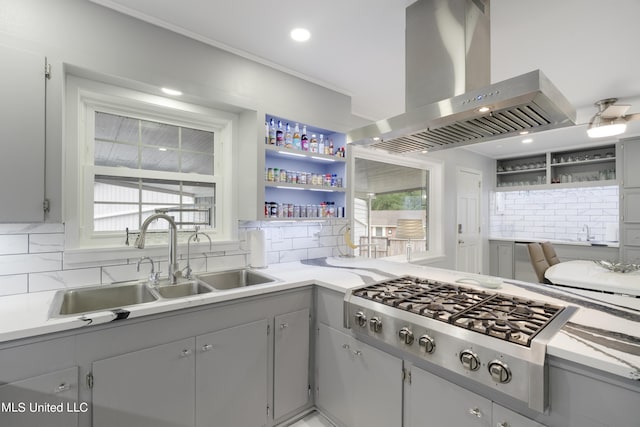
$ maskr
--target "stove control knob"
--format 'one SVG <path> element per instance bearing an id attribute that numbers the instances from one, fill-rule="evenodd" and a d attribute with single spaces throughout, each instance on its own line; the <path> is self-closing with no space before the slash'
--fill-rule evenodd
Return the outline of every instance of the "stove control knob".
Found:
<path id="1" fill-rule="evenodd" d="M 498 383 L 507 383 L 511 380 L 512 374 L 510 369 L 507 364 L 501 361 L 496 359 L 491 361 L 488 365 L 488 369 L 491 376 L 494 381 Z"/>
<path id="2" fill-rule="evenodd" d="M 357 323 L 360 327 L 365 327 L 367 323 L 367 319 L 365 314 L 361 311 L 359 311 L 355 314 L 355 318 Z"/>
<path id="3" fill-rule="evenodd" d="M 405 343 L 405 344 L 410 345 L 412 344 L 414 340 L 414 336 L 412 331 L 411 331 L 406 327 L 402 327 L 404 328 L 401 328 L 398 334 L 400 339 Z"/>
<path id="4" fill-rule="evenodd" d="M 373 332 L 380 332 L 382 328 L 382 320 L 381 318 L 376 316 L 377 317 L 372 317 L 369 322 L 370 328 Z"/>
<path id="5" fill-rule="evenodd" d="M 426 353 L 433 353 L 435 349 L 436 345 L 434 339 L 428 335 L 425 334 L 420 337 L 418 342 L 421 348 L 422 347 L 423 347 Z"/>
<path id="6" fill-rule="evenodd" d="M 460 353 L 460 360 L 464 368 L 471 371 L 475 371 L 479 369 L 480 365 L 480 361 L 477 355 L 470 350 L 465 350 Z"/>

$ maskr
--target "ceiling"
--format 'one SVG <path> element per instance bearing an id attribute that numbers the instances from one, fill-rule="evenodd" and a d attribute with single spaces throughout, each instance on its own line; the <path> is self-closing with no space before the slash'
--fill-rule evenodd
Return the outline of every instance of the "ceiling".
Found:
<path id="1" fill-rule="evenodd" d="M 91 0 L 91 1 L 282 70 L 352 96 L 352 113 L 372 121 L 404 113 L 404 37 L 405 7 L 416 0 L 326 0 L 319 2 L 244 0 L 183 0 L 176 2 L 149 0 Z M 596 110 L 592 103 L 600 99 L 614 97 L 632 105 L 629 113 L 640 112 L 640 56 L 633 52 L 640 34 L 637 18 L 640 14 L 640 0 L 617 0 L 610 5 L 600 0 L 491 0 L 491 81 L 496 82 L 540 68 L 578 110 L 578 123 L 586 123 Z M 560 131 L 563 146 L 584 142 L 584 129 L 580 127 L 536 135 L 533 143 L 525 146 L 516 138 L 472 145 L 469 149 L 493 157 L 503 157 L 556 148 Z M 289 38 L 289 30 L 299 26 L 308 28 L 313 35 L 307 43 L 299 44 Z M 627 133 L 640 131 L 635 122 Z"/>

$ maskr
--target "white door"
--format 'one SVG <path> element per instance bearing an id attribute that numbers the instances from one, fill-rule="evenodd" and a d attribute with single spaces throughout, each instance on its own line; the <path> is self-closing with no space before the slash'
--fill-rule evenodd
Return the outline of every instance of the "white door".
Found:
<path id="1" fill-rule="evenodd" d="M 456 270 L 476 273 L 481 273 L 481 245 L 480 214 L 481 188 L 481 174 L 477 171 L 465 169 L 459 169 L 457 173 L 457 227 L 456 231 L 457 247 Z"/>

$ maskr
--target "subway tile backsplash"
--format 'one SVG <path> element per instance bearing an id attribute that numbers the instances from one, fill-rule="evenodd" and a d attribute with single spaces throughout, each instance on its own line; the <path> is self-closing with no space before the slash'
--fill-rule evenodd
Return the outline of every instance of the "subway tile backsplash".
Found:
<path id="1" fill-rule="evenodd" d="M 84 263 L 81 268 L 71 268 L 64 263 L 64 224 L 0 224 L 0 296 L 62 289 L 72 287 L 106 284 L 118 281 L 141 279 L 148 277 L 150 267 L 148 263 L 141 265 L 139 273 L 136 268 L 138 257 L 121 261 L 101 260 L 98 255 Z M 216 250 L 215 243 L 211 252 L 203 253 L 191 252 L 191 266 L 194 271 L 210 271 L 224 269 L 242 268 L 248 265 L 246 231 L 261 228 L 266 231 L 266 241 L 267 259 L 269 264 L 340 255 L 339 245 L 346 223 L 343 218 L 328 221 L 282 222 L 259 221 L 255 222 L 241 221 L 239 225 L 240 250 L 222 251 Z M 156 269 L 166 273 L 168 265 L 166 259 L 156 260 Z M 180 268 L 186 267 L 186 254 L 180 251 Z"/>
<path id="2" fill-rule="evenodd" d="M 586 226 L 588 226 L 591 237 L 596 241 L 617 240 L 617 229 L 619 221 L 619 195 L 618 186 L 571 188 L 556 189 L 498 192 L 491 193 L 490 208 L 490 237 L 497 238 L 567 240 L 586 240 Z"/>

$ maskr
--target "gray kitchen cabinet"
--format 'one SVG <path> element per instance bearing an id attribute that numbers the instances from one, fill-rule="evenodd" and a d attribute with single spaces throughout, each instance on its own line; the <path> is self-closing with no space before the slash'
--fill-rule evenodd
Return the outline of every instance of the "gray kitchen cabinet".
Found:
<path id="1" fill-rule="evenodd" d="M 0 197 L 3 201 L 3 207 L 0 211 L 0 222 L 41 222 L 45 219 L 43 207 L 45 184 L 45 56 L 1 46 L 0 55 L 3 59 L 2 74 L 0 81 L 0 95 L 3 101 L 0 105 L 0 117 L 2 117 L 2 127 L 0 131 L 0 143 L 2 147 L 2 156 L 0 156 Z"/>
<path id="2" fill-rule="evenodd" d="M 0 401 L 2 405 L 0 412 L 0 425 L 14 427 L 73 427 L 78 425 L 78 412 L 87 409 L 86 404 L 81 405 L 78 401 L 78 367 L 73 367 L 10 383 L 0 386 Z"/>
<path id="3" fill-rule="evenodd" d="M 142 427 L 191 427 L 195 426 L 194 413 L 194 379 L 195 373 L 194 338 L 190 338 L 93 362 L 92 369 L 94 383 L 92 393 L 93 427 L 131 426 Z"/>
<path id="4" fill-rule="evenodd" d="M 411 369 L 411 377 L 408 393 L 408 412 L 405 416 L 409 427 L 453 426 L 460 427 L 489 427 L 496 424 L 492 424 L 492 401 L 467 390 L 413 365 Z"/>
<path id="5" fill-rule="evenodd" d="M 640 158 L 640 138 L 636 137 L 623 140 L 620 144 L 619 150 L 622 152 L 622 160 L 623 176 L 620 201 L 620 241 L 621 245 L 620 252 L 622 262 L 636 263 L 640 262 L 640 250 L 637 231 L 640 224 L 640 168 L 637 168 L 636 159 Z"/>
<path id="6" fill-rule="evenodd" d="M 490 241 L 490 275 L 505 278 L 514 278 L 514 242 L 510 241 Z"/>
<path id="7" fill-rule="evenodd" d="M 637 161 L 640 157 L 640 138 L 636 137 L 634 138 L 625 139 L 622 144 L 623 157 L 622 155 L 623 163 L 623 178 L 622 182 L 623 188 L 640 188 L 640 168 L 637 167 Z"/>
<path id="8" fill-rule="evenodd" d="M 274 406 L 273 411 L 275 420 L 283 418 L 306 405 L 310 401 L 309 390 L 310 385 L 309 376 L 310 315 L 309 308 L 293 312 L 282 314 L 275 317 L 274 346 Z"/>
<path id="9" fill-rule="evenodd" d="M 399 426 L 402 422 L 402 360 L 356 340 L 352 337 L 323 324 L 319 324 L 317 339 L 317 387 L 316 404 L 324 413 L 341 426 L 348 427 L 378 427 Z"/>
<path id="10" fill-rule="evenodd" d="M 495 403 L 493 403 L 492 411 L 493 426 L 498 427 L 545 427 L 544 425 L 521 415 L 502 406 Z"/>
<path id="11" fill-rule="evenodd" d="M 267 424 L 268 388 L 268 323 L 266 319 L 196 337 L 196 372 L 195 381 L 196 387 L 195 406 L 197 427 L 231 426 L 260 427 Z"/>

